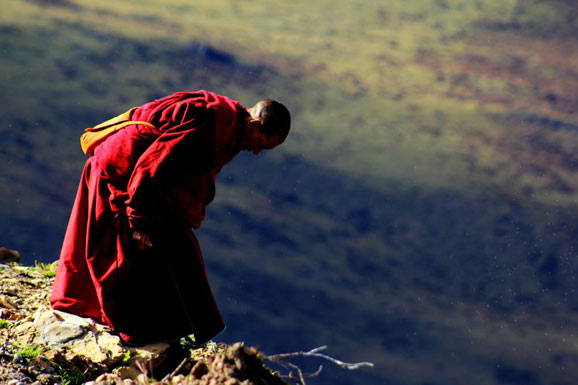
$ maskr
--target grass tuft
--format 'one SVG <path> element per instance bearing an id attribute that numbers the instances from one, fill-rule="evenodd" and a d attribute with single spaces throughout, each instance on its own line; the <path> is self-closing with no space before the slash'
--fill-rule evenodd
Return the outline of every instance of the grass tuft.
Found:
<path id="1" fill-rule="evenodd" d="M 27 344 L 19 349 L 17 352 L 23 359 L 27 362 L 36 358 L 45 350 L 42 346 L 30 344 Z"/>
<path id="2" fill-rule="evenodd" d="M 10 321 L 2 319 L 0 319 L 0 329 L 4 328 L 8 328 L 13 324 Z"/>
<path id="3" fill-rule="evenodd" d="M 36 261 L 35 266 L 31 269 L 41 274 L 44 278 L 54 278 L 56 274 L 56 270 L 54 266 L 52 264 L 48 263 L 44 263 Z"/>

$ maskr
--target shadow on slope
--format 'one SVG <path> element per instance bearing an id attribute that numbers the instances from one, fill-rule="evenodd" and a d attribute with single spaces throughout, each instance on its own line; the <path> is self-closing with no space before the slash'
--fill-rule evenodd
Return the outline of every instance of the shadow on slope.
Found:
<path id="1" fill-rule="evenodd" d="M 536 384 L 563 383 L 574 375 L 551 362 L 573 362 L 572 354 L 558 339 L 569 338 L 575 331 L 571 320 L 577 317 L 573 243 L 578 231 L 572 210 L 536 205 L 498 191 L 480 191 L 467 197 L 452 191 L 428 191 L 417 187 L 405 188 L 392 181 L 378 190 L 349 175 L 307 163 L 300 156 L 266 154 L 266 161 L 243 155 L 220 175 L 222 196 L 208 209 L 208 220 L 198 234 L 204 249 L 207 264 L 229 325 L 228 337 L 258 342 L 265 351 L 300 350 L 315 344 L 328 344 L 338 350 L 336 355 L 353 360 L 375 360 L 380 373 L 358 373 L 333 383 L 400 384 L 457 383 L 470 375 L 474 384 L 520 383 L 529 377 Z M 503 350 L 505 340 L 512 350 Z"/>

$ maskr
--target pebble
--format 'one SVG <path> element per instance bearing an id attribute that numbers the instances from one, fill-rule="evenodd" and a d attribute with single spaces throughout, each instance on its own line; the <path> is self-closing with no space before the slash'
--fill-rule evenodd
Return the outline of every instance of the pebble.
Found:
<path id="1" fill-rule="evenodd" d="M 10 380 L 6 385 L 25 385 L 27 384 L 23 382 L 15 379 L 14 380 Z"/>
<path id="2" fill-rule="evenodd" d="M 22 356 L 20 354 L 16 353 L 17 354 L 14 354 L 13 358 L 13 362 L 16 363 L 22 363 L 24 360 Z"/>
<path id="3" fill-rule="evenodd" d="M 44 373 L 37 376 L 37 380 L 42 384 L 56 384 L 60 382 L 61 380 L 61 376 L 57 375 L 49 374 Z"/>
<path id="4" fill-rule="evenodd" d="M 18 294 L 18 291 L 14 288 L 9 287 L 5 288 L 2 288 L 3 293 L 12 296 L 14 296 Z"/>

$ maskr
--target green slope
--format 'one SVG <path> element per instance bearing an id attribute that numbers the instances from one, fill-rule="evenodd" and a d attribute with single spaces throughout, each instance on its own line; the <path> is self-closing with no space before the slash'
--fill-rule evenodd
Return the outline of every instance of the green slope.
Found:
<path id="1" fill-rule="evenodd" d="M 572 1 L 401 1 L 378 4 L 368 1 L 269 1 L 265 3 L 233 1 L 130 1 L 4 0 L 0 18 L 0 134 L 4 145 L 0 155 L 0 244 L 23 251 L 25 260 L 55 260 L 84 159 L 77 143 L 81 130 L 128 108 L 178 90 L 204 88 L 232 96 L 247 105 L 262 97 L 277 97 L 291 106 L 295 128 L 282 148 L 258 158 L 243 155 L 220 174 L 217 197 L 199 234 L 218 298 L 229 324 L 229 339 L 243 338 L 270 351 L 301 350 L 308 344 L 327 344 L 347 361 L 374 360 L 379 369 L 333 379 L 333 383 L 397 384 L 456 383 L 489 384 L 565 384 L 575 379 L 576 321 L 576 224 L 578 116 L 578 53 Z"/>

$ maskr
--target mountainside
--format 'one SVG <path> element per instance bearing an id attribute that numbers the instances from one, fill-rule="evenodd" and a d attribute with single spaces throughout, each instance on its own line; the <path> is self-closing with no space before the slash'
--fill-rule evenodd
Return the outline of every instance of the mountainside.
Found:
<path id="1" fill-rule="evenodd" d="M 175 91 L 203 88 L 230 96 L 249 106 L 261 97 L 277 97 L 289 106 L 294 116 L 293 130 L 282 148 L 256 157 L 243 153 L 219 174 L 216 199 L 207 209 L 207 219 L 197 234 L 203 247 L 210 279 L 228 326 L 224 341 L 244 340 L 268 351 L 291 351 L 328 344 L 336 355 L 352 362 L 375 358 L 378 370 L 363 370 L 351 376 L 339 372 L 311 381 L 336 384 L 462 384 L 466 377 L 471 384 L 571 384 L 576 376 L 578 313 L 577 278 L 578 116 L 578 8 L 573 0 L 489 1 L 446 0 L 295 2 L 276 0 L 263 3 L 166 0 L 162 5 L 144 1 L 4 0 L 0 18 L 0 136 L 4 147 L 0 153 L 0 245 L 19 250 L 25 263 L 56 260 L 83 163 L 78 140 L 83 128 L 99 123 L 131 107 Z"/>
<path id="2" fill-rule="evenodd" d="M 96 324 L 91 320 L 48 309 L 48 300 L 56 267 L 51 265 L 22 266 L 15 264 L 4 264 L 5 259 L 0 256 L 0 383 L 11 385 L 51 385 L 55 384 L 74 385 L 153 385 L 207 385 L 216 383 L 230 385 L 286 385 L 280 374 L 265 366 L 265 360 L 277 367 L 280 363 L 291 364 L 290 357 L 267 356 L 253 348 L 246 347 L 241 343 L 228 346 L 211 342 L 202 347 L 196 347 L 190 341 L 183 339 L 179 346 L 161 343 L 139 347 L 126 347 L 107 327 Z"/>

